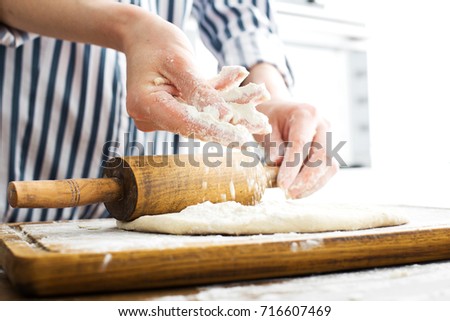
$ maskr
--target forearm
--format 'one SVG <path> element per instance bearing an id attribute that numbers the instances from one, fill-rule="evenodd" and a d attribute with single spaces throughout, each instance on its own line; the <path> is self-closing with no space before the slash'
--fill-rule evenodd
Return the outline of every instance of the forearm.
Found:
<path id="1" fill-rule="evenodd" d="M 63 1 L 45 0 L 36 1 L 28 0 L 0 0 L 0 21 L 5 24 L 18 29 L 56 38 L 77 42 L 88 43 L 123 51 L 126 45 L 127 28 L 129 28 L 130 24 L 143 19 L 150 14 L 136 6 L 122 4 L 111 0 L 67 0 Z"/>
<path id="2" fill-rule="evenodd" d="M 270 64 L 266 63 L 259 63 L 250 68 L 250 73 L 244 82 L 244 84 L 251 82 L 256 83 L 264 83 L 271 96 L 272 99 L 288 99 L 290 96 L 290 94 L 283 77 L 280 73 L 277 68 Z"/>

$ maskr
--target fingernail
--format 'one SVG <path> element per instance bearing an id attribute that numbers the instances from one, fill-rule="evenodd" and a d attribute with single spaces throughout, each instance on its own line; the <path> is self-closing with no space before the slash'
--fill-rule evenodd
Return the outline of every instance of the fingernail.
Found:
<path id="1" fill-rule="evenodd" d="M 293 197 L 293 196 L 290 192 L 289 190 L 284 190 L 285 198 L 289 200 L 289 199 L 293 199 L 296 197 Z"/>
<path id="2" fill-rule="evenodd" d="M 305 185 L 299 182 L 298 183 L 289 187 L 288 192 L 292 198 L 301 198 L 307 193 L 307 189 L 305 189 Z"/>

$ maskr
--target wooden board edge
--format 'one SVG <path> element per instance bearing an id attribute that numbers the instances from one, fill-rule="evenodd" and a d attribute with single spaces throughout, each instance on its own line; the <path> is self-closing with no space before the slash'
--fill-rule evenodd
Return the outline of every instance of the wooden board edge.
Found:
<path id="1" fill-rule="evenodd" d="M 21 255 L 17 251 L 22 248 L 24 249 L 30 246 L 28 243 L 20 237 L 12 226 L 8 224 L 0 224 L 0 265 L 3 269 L 7 263 L 6 256 L 10 253 L 14 255 Z M 27 252 L 31 255 L 34 255 L 34 251 Z M 25 254 L 27 251 L 25 249 Z"/>
<path id="2" fill-rule="evenodd" d="M 26 239 L 22 238 L 15 228 L 21 224 L 19 223 L 12 224 L 0 224 L 0 266 L 4 271 L 11 283 L 16 286 L 20 283 L 21 275 L 27 275 L 31 264 L 39 258 L 47 253 L 43 250 L 38 252 L 36 248 L 32 248 L 30 243 Z"/>
<path id="3" fill-rule="evenodd" d="M 25 256 L 19 257 L 9 256 L 8 260 L 13 260 L 15 266 L 21 266 L 20 270 L 9 269 L 8 276 L 21 292 L 29 296 L 49 296 L 53 295 L 146 289 L 206 284 L 323 273 L 442 260 L 450 258 L 450 234 L 448 228 L 393 232 L 392 233 L 323 239 L 321 244 L 293 244 L 300 242 L 294 240 L 244 244 L 219 244 L 206 248 L 183 248 L 160 251 L 145 251 L 78 254 L 68 254 L 54 253 L 47 255 L 45 260 L 35 260 Z"/>

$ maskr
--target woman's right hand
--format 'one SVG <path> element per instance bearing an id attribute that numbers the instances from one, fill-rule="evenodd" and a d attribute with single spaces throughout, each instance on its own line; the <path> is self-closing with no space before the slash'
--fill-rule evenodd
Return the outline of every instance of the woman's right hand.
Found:
<path id="1" fill-rule="evenodd" d="M 226 145 L 232 142 L 237 142 L 241 145 L 249 140 L 249 135 L 241 132 L 232 126 L 218 126 L 213 123 L 202 121 L 190 116 L 187 108 L 180 100 L 201 109 L 207 107 L 210 113 L 212 108 L 216 110 L 219 119 L 226 122 L 230 121 L 232 116 L 231 111 L 225 101 L 214 87 L 212 82 L 202 78 L 194 62 L 192 49 L 188 39 L 180 29 L 157 16 L 145 13 L 146 19 L 135 22 L 124 48 L 127 59 L 127 111 L 134 120 L 137 128 L 143 131 L 166 130 L 186 136 L 193 134 L 199 139 L 216 141 Z M 226 74 L 227 79 L 221 79 L 221 83 L 242 81 L 242 75 L 237 68 L 236 72 Z"/>

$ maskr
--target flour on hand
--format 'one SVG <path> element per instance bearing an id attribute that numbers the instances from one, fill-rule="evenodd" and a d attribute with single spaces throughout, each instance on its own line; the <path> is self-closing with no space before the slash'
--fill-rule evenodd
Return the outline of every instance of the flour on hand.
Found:
<path id="1" fill-rule="evenodd" d="M 266 134 L 271 133 L 272 129 L 269 123 L 267 116 L 256 110 L 256 106 L 265 101 L 270 99 L 270 95 L 264 84 L 258 84 L 250 83 L 244 86 L 240 87 L 241 82 L 247 77 L 249 73 L 244 67 L 238 66 L 227 66 L 222 68 L 221 72 L 211 82 L 217 89 L 217 93 L 227 103 L 232 115 L 228 121 L 220 120 L 217 108 L 210 106 L 200 107 L 187 104 L 179 98 L 179 102 L 185 106 L 189 118 L 195 123 L 201 124 L 206 128 L 215 128 L 215 132 L 222 131 L 225 136 L 215 134 L 211 137 L 206 133 L 199 133 L 203 140 L 214 140 L 226 146 L 229 142 L 246 142 L 253 141 L 252 134 Z M 217 84 L 231 74 L 239 76 L 230 82 L 222 84 Z"/>

